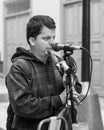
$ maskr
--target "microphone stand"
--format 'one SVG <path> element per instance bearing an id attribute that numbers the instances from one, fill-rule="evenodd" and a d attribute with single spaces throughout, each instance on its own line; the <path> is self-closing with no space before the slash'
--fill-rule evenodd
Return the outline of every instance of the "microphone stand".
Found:
<path id="1" fill-rule="evenodd" d="M 64 57 L 63 57 L 69 67 L 69 68 L 66 72 L 66 82 L 65 80 L 66 86 L 66 97 L 67 95 L 66 102 L 66 106 L 68 107 L 69 106 L 68 103 L 68 97 L 70 96 L 68 96 L 70 93 L 71 107 L 71 113 L 72 123 L 77 123 L 76 118 L 74 106 L 73 92 L 72 85 L 73 72 L 74 73 L 73 71 L 75 71 L 70 67 L 69 58 L 72 53 L 73 55 L 73 49 L 72 51 L 68 52 L 70 51 L 64 51 Z"/>

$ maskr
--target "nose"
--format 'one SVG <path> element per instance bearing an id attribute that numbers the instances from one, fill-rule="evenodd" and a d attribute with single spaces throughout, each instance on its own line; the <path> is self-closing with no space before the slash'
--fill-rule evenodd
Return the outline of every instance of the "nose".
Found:
<path id="1" fill-rule="evenodd" d="M 55 39 L 53 38 L 51 38 L 49 42 L 50 45 L 55 44 Z"/>

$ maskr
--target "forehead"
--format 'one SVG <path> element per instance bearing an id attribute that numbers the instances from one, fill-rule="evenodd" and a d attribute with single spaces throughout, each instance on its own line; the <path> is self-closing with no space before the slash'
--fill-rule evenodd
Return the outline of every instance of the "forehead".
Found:
<path id="1" fill-rule="evenodd" d="M 41 31 L 40 35 L 51 35 L 49 36 L 55 35 L 55 29 L 50 29 L 45 26 L 44 25 Z"/>

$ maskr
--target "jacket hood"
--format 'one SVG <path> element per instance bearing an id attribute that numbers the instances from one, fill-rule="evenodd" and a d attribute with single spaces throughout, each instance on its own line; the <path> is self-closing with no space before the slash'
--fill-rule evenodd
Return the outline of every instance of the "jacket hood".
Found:
<path id="1" fill-rule="evenodd" d="M 18 59 L 24 59 L 31 60 L 35 60 L 39 61 L 30 51 L 25 49 L 21 47 L 18 47 L 16 50 L 16 51 L 13 55 L 11 59 L 12 63 L 13 62 Z"/>

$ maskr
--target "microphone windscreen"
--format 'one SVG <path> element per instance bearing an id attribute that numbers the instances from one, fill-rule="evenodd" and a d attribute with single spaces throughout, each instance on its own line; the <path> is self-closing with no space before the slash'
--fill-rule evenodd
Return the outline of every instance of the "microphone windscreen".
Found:
<path id="1" fill-rule="evenodd" d="M 55 51 L 59 51 L 58 44 L 60 43 L 54 43 L 56 44 L 51 44 L 53 50 Z"/>

